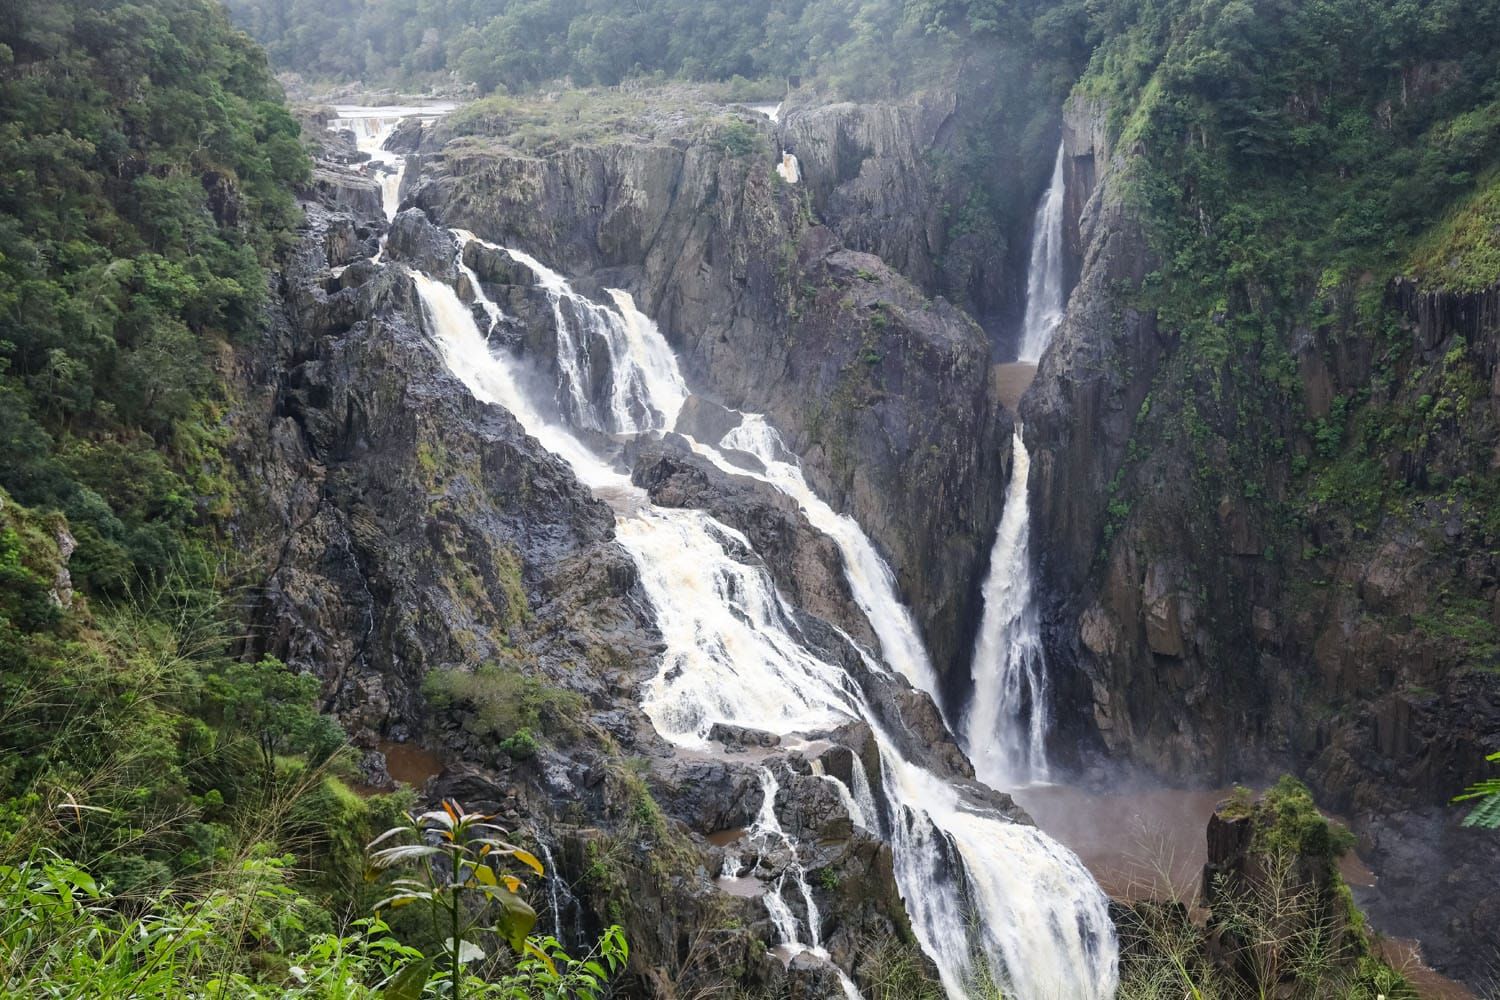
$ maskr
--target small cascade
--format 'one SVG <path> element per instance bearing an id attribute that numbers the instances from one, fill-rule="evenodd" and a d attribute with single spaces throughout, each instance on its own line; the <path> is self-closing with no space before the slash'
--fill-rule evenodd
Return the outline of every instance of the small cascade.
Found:
<path id="1" fill-rule="evenodd" d="M 745 105 L 748 110 L 762 115 L 769 119 L 773 124 L 779 123 L 782 106 L 781 101 L 774 104 L 768 103 L 757 103 Z"/>
<path id="2" fill-rule="evenodd" d="M 656 508 L 624 473 L 586 446 L 566 424 L 630 435 L 670 429 L 686 396 L 685 384 L 665 338 L 623 293 L 611 293 L 615 308 L 583 303 L 562 278 L 516 251 L 505 251 L 530 268 L 554 299 L 559 355 L 569 345 L 588 344 L 588 362 L 609 365 L 609 389 L 600 405 L 581 392 L 593 380 L 559 381 L 557 399 L 539 402 L 524 393 L 520 360 L 495 347 L 450 286 L 413 272 L 433 338 L 449 367 L 478 399 L 503 406 L 617 512 L 616 539 L 633 558 L 666 647 L 642 699 L 646 713 L 662 736 L 685 747 L 705 747 L 709 728 L 717 721 L 781 734 L 827 730 L 855 718 L 867 721 L 881 756 L 882 780 L 876 791 L 857 766 L 851 796 L 861 815 L 889 830 L 899 883 L 920 941 L 938 965 L 950 997 L 966 997 L 970 980 L 982 966 L 1009 982 L 1018 1000 L 1064 997 L 1095 1000 L 1112 995 L 1116 979 L 1114 937 L 1103 894 L 1077 859 L 1033 828 L 1018 825 L 970 801 L 958 789 L 901 756 L 852 675 L 817 651 L 743 535 L 699 510 Z M 799 862 L 783 870 L 766 906 L 784 941 L 820 948 L 820 916 Z M 856 567 L 860 544 L 852 535 L 842 542 L 852 587 L 861 575 L 885 661 L 905 673 L 926 660 L 880 632 L 901 602 L 877 571 Z M 817 509 L 792 455 L 748 414 L 743 434 L 720 444 L 771 458 L 763 475 L 820 519 L 837 516 Z M 796 849 L 774 818 L 775 775 L 762 773 L 765 797 L 751 837 Z M 795 888 L 809 917 L 805 940 L 782 891 Z M 491 320 L 499 314 L 475 282 L 480 303 Z M 693 442 L 710 459 L 718 449 Z"/>
<path id="3" fill-rule="evenodd" d="M 811 764 L 812 773 L 822 780 L 828 783 L 834 788 L 852 823 L 856 826 L 869 829 L 872 821 L 847 785 L 835 776 L 827 774 L 821 759 L 814 759 Z M 855 770 L 859 769 L 856 763 Z"/>
<path id="4" fill-rule="evenodd" d="M 800 179 L 800 166 L 796 156 L 789 149 L 784 149 L 782 155 L 775 168 L 778 175 L 788 184 L 797 184 Z M 748 110 L 764 115 L 774 124 L 779 123 L 782 106 L 781 102 L 773 105 L 768 103 L 744 105 Z"/>
<path id="5" fill-rule="evenodd" d="M 797 157 L 788 150 L 784 150 L 781 159 L 775 168 L 778 175 L 788 184 L 797 184 L 800 179 L 800 166 Z"/>
<path id="6" fill-rule="evenodd" d="M 852 785 L 852 794 L 862 814 L 868 821 L 868 829 L 879 832 L 883 829 L 882 815 L 873 795 L 862 761 L 856 758 L 851 769 Z"/>
<path id="7" fill-rule="evenodd" d="M 394 219 L 399 205 L 401 184 L 406 170 L 406 157 L 386 150 L 384 145 L 401 121 L 410 117 L 421 116 L 425 125 L 454 109 L 455 104 L 434 104 L 426 106 L 373 106 L 339 105 L 334 108 L 337 117 L 327 122 L 329 129 L 343 128 L 354 131 L 357 149 L 369 155 L 372 168 L 368 172 L 380 185 L 383 207 L 387 220 Z"/>
<path id="8" fill-rule="evenodd" d="M 568 946 L 576 946 L 583 941 L 581 910 L 570 886 L 561 878 L 549 846 L 545 840 L 537 838 L 545 870 L 545 883 L 547 892 L 549 911 L 552 917 L 552 933 L 557 940 Z M 571 914 L 572 918 L 565 925 L 564 914 Z"/>
<path id="9" fill-rule="evenodd" d="M 575 292 L 564 278 L 522 251 L 505 249 L 506 254 L 533 271 L 551 301 L 558 335 L 559 403 L 565 406 L 575 426 L 617 434 L 633 434 L 672 428 L 688 393 L 672 352 L 651 321 L 636 309 L 632 297 L 620 290 L 608 291 L 616 306 L 614 311 Z M 601 406 L 590 397 L 589 387 L 594 384 L 594 368 L 606 365 L 610 376 L 607 395 Z M 471 233 L 454 231 L 465 242 L 476 239 Z"/>
<path id="10" fill-rule="evenodd" d="M 1048 189 L 1035 215 L 1028 273 L 1026 306 L 1018 353 L 1018 361 L 1033 364 L 1039 361 L 1062 319 L 1065 310 L 1063 217 L 1065 192 L 1064 147 L 1060 142 Z"/>
<path id="11" fill-rule="evenodd" d="M 806 873 L 798 857 L 795 841 L 784 832 L 775 813 L 775 800 L 780 788 L 770 768 L 761 767 L 760 774 L 763 796 L 760 808 L 748 832 L 749 840 L 764 851 L 783 851 L 791 858 L 765 898 L 767 907 L 782 939 L 781 944 L 799 950 L 806 948 L 823 957 L 828 957 L 821 947 L 821 917 L 806 879 Z M 806 943 L 799 939 L 797 922 L 781 896 L 789 876 L 802 898 L 807 919 L 808 937 Z"/>
<path id="12" fill-rule="evenodd" d="M 842 970 L 832 963 L 831 958 L 821 941 L 821 916 L 806 878 L 806 871 L 799 858 L 795 841 L 784 832 L 775 813 L 775 801 L 779 788 L 774 775 L 768 768 L 762 767 L 760 771 L 763 796 L 760 809 L 748 832 L 748 839 L 763 850 L 780 850 L 790 858 L 782 872 L 762 897 L 769 916 L 780 940 L 776 949 L 786 961 L 805 951 L 827 962 L 837 975 L 847 1000 L 863 1000 L 857 987 Z M 798 939 L 798 921 L 783 897 L 787 878 L 792 880 L 802 899 L 807 919 L 808 941 L 804 942 Z"/>
<path id="13" fill-rule="evenodd" d="M 963 733 L 968 753 L 980 780 L 998 788 L 1047 778 L 1045 747 L 1048 725 L 1047 677 L 1033 592 L 1029 540 L 1030 528 L 1028 486 L 1030 460 L 1019 425 L 1013 434 L 1011 475 L 1002 517 L 983 588 L 984 609 L 974 655 L 974 695 L 967 711 Z"/>

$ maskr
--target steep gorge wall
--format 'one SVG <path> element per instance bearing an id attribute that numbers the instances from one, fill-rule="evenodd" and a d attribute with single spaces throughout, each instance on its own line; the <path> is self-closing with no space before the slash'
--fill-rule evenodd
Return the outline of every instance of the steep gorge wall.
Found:
<path id="1" fill-rule="evenodd" d="M 1381 920 L 1430 905 L 1446 915 L 1445 929 L 1421 928 L 1430 956 L 1457 974 L 1475 974 L 1474 942 L 1494 942 L 1494 905 L 1478 890 L 1496 861 L 1493 838 L 1455 828 L 1462 813 L 1446 802 L 1478 776 L 1500 733 L 1500 683 L 1493 647 L 1500 593 L 1500 533 L 1486 511 L 1500 443 L 1495 294 L 1462 295 L 1393 282 L 1378 326 L 1354 306 L 1359 288 L 1348 289 L 1334 324 L 1296 335 L 1297 386 L 1287 402 L 1270 404 L 1203 381 L 1177 335 L 1140 306 L 1142 285 L 1158 266 L 1124 192 L 1133 150 L 1109 148 L 1106 107 L 1075 98 L 1065 130 L 1081 272 L 1065 322 L 1021 410 L 1033 454 L 1035 530 L 1043 540 L 1047 630 L 1061 718 L 1059 749 L 1085 762 L 1128 762 L 1167 780 L 1196 784 L 1263 780 L 1283 768 L 1307 776 L 1325 806 L 1350 813 L 1374 857 L 1400 857 L 1410 895 L 1374 903 Z M 1283 454 L 1261 467 L 1238 467 L 1226 443 L 1249 434 L 1285 441 Z M 1399 845 L 1405 836 L 1440 837 L 1446 850 L 1420 859 Z M 1386 484 L 1403 483 L 1408 500 L 1391 504 Z"/>

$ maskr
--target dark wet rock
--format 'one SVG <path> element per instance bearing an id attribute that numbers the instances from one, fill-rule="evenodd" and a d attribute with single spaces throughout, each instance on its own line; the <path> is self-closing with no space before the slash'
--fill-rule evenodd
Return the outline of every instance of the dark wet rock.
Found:
<path id="1" fill-rule="evenodd" d="M 748 826 L 758 810 L 763 796 L 758 778 L 752 769 L 726 761 L 686 759 L 669 761 L 657 769 L 663 801 L 673 815 L 682 819 L 693 829 L 704 834 Z"/>
<path id="2" fill-rule="evenodd" d="M 403 119 L 396 125 L 382 147 L 386 151 L 401 154 L 411 154 L 419 151 L 423 136 L 424 128 L 421 116 L 412 116 Z"/>
<path id="3" fill-rule="evenodd" d="M 746 748 L 750 747 L 771 748 L 778 747 L 782 739 L 778 735 L 760 730 L 720 723 L 715 723 L 710 728 L 706 738 L 712 741 L 720 743 L 731 749 L 735 747 Z"/>
<path id="4" fill-rule="evenodd" d="M 803 951 L 792 957 L 787 968 L 787 989 L 792 996 L 837 998 L 844 995 L 837 971 L 828 960 L 816 956 L 809 952 Z"/>
<path id="5" fill-rule="evenodd" d="M 469 242 L 464 246 L 463 257 L 465 265 L 472 269 L 485 284 L 507 286 L 527 287 L 536 284 L 536 278 L 531 269 L 513 259 L 507 254 L 475 242 Z"/>
<path id="6" fill-rule="evenodd" d="M 357 222 L 369 224 L 383 222 L 385 218 L 380 188 L 375 180 L 345 171 L 319 166 L 314 168 L 310 181 L 310 190 L 318 200 L 336 210 L 349 213 Z"/>
<path id="7" fill-rule="evenodd" d="M 381 791 L 393 791 L 398 787 L 388 770 L 385 754 L 377 750 L 370 750 L 361 756 L 358 767 L 361 783 L 369 788 Z"/>
<path id="8" fill-rule="evenodd" d="M 1460 827 L 1453 823 L 1455 808 L 1442 806 L 1377 815 L 1361 826 L 1360 855 L 1381 873 L 1374 887 L 1354 887 L 1355 901 L 1377 929 L 1390 937 L 1420 940 L 1425 960 L 1446 975 L 1475 985 L 1481 992 L 1498 971 L 1479 943 L 1490 939 L 1500 919 L 1500 896 L 1479 872 L 1494 872 L 1500 864 L 1500 851 L 1494 831 Z"/>
<path id="9" fill-rule="evenodd" d="M 424 212 L 415 208 L 409 208 L 399 213 L 392 221 L 387 238 L 386 253 L 391 260 L 404 263 L 433 277 L 451 283 L 459 276 L 455 264 L 457 244 L 451 233 L 432 224 Z"/>

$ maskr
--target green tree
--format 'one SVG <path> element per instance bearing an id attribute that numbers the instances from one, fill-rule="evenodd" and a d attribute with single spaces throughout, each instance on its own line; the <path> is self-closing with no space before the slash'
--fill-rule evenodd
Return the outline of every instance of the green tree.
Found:
<path id="1" fill-rule="evenodd" d="M 268 657 L 253 663 L 235 663 L 210 680 L 210 696 L 218 705 L 226 728 L 233 734 L 242 734 L 254 741 L 260 760 L 263 786 L 268 789 L 275 785 L 277 756 L 293 751 L 303 753 L 315 764 L 328 759 L 346 740 L 335 720 L 317 711 L 318 679 L 312 675 L 291 673 L 279 660 Z"/>

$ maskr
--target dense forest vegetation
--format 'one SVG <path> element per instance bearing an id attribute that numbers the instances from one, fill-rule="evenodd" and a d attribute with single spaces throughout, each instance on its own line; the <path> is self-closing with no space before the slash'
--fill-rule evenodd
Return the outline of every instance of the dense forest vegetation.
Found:
<path id="1" fill-rule="evenodd" d="M 262 52 L 209 0 L 20 2 L 0 9 L 0 553 L 0 993 L 9 996 L 374 996 L 386 982 L 415 992 L 452 974 L 407 941 L 433 948 L 431 932 L 392 932 L 372 909 L 385 885 L 367 880 L 366 842 L 385 826 L 401 831 L 409 795 L 358 796 L 339 725 L 317 711 L 317 678 L 289 673 L 277 660 L 237 657 L 239 564 L 220 532 L 236 490 L 224 457 L 227 349 L 263 328 L 269 268 L 299 221 L 293 194 L 310 167 Z M 509 976 L 475 981 L 470 995 L 537 995 L 547 989 L 586 990 L 596 975 L 546 941 L 524 941 L 534 915 L 489 867 L 458 863 L 467 876 L 406 900 L 440 907 L 461 892 L 484 898 L 460 938 L 471 948 L 497 906 L 530 959 L 494 958 Z M 616 970 L 626 946 L 615 936 L 592 959 Z M 372 860 L 402 875 L 410 852 Z"/>
<path id="2" fill-rule="evenodd" d="M 521 90 L 565 80 L 576 86 L 614 85 L 633 77 L 759 82 L 768 96 L 779 95 L 788 77 L 812 77 L 852 95 L 884 93 L 916 81 L 933 68 L 925 60 L 963 40 L 1025 43 L 1037 54 L 1081 52 L 1084 0 L 779 0 L 766 4 L 687 0 L 648 0 L 627 4 L 606 0 L 293 0 L 227 0 L 235 19 L 265 45 L 274 66 L 316 81 L 349 81 L 406 86 L 472 84 L 482 92 Z"/>
<path id="3" fill-rule="evenodd" d="M 313 871 L 307 891 L 342 894 L 359 872 L 359 847 L 372 808 L 349 793 L 329 769 L 344 736 L 314 709 L 315 679 L 288 675 L 276 661 L 238 662 L 230 656 L 236 626 L 227 603 L 236 570 L 215 531 L 234 494 L 222 455 L 226 388 L 215 367 L 228 342 L 259 330 L 270 261 L 296 221 L 292 189 L 309 171 L 293 121 L 258 49 L 205 0 L 165 0 L 147 5 L 100 2 L 8 4 L 0 17 L 0 315 L 0 707 L 0 884 L 4 893 L 0 979 L 7 994 L 47 992 L 39 953 L 85 961 L 84 934 L 104 896 L 138 906 L 189 887 L 250 903 L 262 888 L 288 892 L 290 849 Z M 265 905 L 252 936 L 262 943 L 329 918 L 301 896 Z M 242 965 L 257 946 L 221 941 L 213 960 Z M 47 919 L 70 901 L 77 937 Z M 89 957 L 108 960 L 101 940 Z"/>

